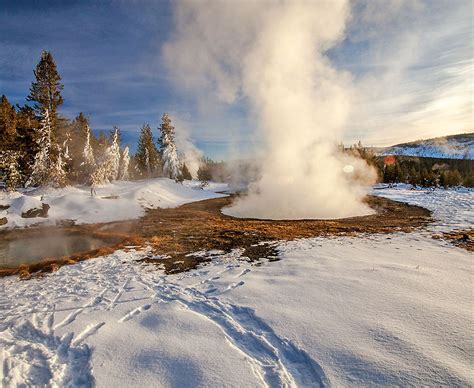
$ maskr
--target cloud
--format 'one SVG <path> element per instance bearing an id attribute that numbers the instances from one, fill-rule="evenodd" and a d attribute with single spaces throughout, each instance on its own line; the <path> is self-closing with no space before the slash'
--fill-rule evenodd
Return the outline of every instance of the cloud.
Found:
<path id="1" fill-rule="evenodd" d="M 433 2 L 390 0 L 384 1 L 358 1 L 353 9 L 354 15 L 348 32 L 346 45 L 362 45 L 362 50 L 356 56 L 356 65 L 349 68 L 355 75 L 355 87 L 357 95 L 350 126 L 346 136 L 353 141 L 361 139 L 368 144 L 387 145 L 402 141 L 472 131 L 473 39 L 473 24 L 470 16 L 472 5 L 471 1 Z"/>

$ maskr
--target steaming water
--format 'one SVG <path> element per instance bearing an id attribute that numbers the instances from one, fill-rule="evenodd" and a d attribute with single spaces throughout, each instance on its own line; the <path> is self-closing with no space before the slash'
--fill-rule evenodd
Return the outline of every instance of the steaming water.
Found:
<path id="1" fill-rule="evenodd" d="M 32 237 L 20 238 L 9 241 L 0 241 L 0 266 L 5 267 L 14 267 L 23 264 L 28 264 L 40 262 L 46 258 L 58 258 L 62 256 L 68 256 L 77 253 L 84 252 L 100 248 L 111 244 L 110 240 L 105 240 L 85 235 L 60 235 L 46 238 L 42 237 Z"/>
<path id="2" fill-rule="evenodd" d="M 340 152 L 336 146 L 346 129 L 354 92 L 351 75 L 334 67 L 326 52 L 344 39 L 346 23 L 350 16 L 350 2 L 346 0 L 314 1 L 283 0 L 279 1 L 208 1 L 174 1 L 175 30 L 172 38 L 163 48 L 164 58 L 178 85 L 195 96 L 200 103 L 214 97 L 223 104 L 245 104 L 263 143 L 261 150 L 263 154 L 259 178 L 250 185 L 248 195 L 242 197 L 226 210 L 226 214 L 238 217 L 277 219 L 340 218 L 371 214 L 371 210 L 363 201 L 377 175 L 361 160 Z"/>

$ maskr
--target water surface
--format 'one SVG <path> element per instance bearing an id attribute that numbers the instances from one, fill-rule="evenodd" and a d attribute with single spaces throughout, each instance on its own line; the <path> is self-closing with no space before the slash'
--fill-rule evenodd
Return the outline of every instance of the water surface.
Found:
<path id="1" fill-rule="evenodd" d="M 21 264 L 28 264 L 40 262 L 47 258 L 58 258 L 62 256 L 67 256 L 96 249 L 114 244 L 110 241 L 87 235 L 73 234 L 72 235 L 40 236 L 18 238 L 8 241 L 0 241 L 0 267 L 15 267 Z"/>

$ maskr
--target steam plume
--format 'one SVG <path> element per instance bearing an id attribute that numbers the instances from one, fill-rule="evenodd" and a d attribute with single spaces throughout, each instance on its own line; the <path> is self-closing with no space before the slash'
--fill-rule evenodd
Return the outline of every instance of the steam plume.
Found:
<path id="1" fill-rule="evenodd" d="M 363 185 L 351 178 L 352 169 L 344 166 L 353 166 L 358 175 L 364 175 L 365 164 L 359 160 L 338 154 L 335 143 L 341 136 L 351 105 L 351 80 L 349 75 L 335 70 L 324 53 L 342 38 L 349 13 L 348 2 L 341 0 L 320 1 L 236 2 L 213 1 L 207 2 L 175 2 L 176 32 L 174 38 L 163 47 L 164 58 L 176 74 L 177 83 L 200 97 L 213 95 L 227 104 L 243 98 L 255 116 L 265 144 L 264 159 L 259 180 L 250 186 L 248 195 L 239 200 L 231 207 L 225 210 L 226 214 L 243 217 L 285 219 L 308 218 L 336 218 L 366 214 L 371 210 L 361 201 L 367 192 Z"/>

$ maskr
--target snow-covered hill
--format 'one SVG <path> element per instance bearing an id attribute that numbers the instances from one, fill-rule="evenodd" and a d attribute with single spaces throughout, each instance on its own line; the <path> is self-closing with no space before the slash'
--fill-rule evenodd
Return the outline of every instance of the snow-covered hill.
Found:
<path id="1" fill-rule="evenodd" d="M 377 154 L 382 155 L 398 155 L 424 157 L 456 159 L 474 159 L 474 133 L 466 133 L 468 134 L 463 134 L 417 141 L 413 142 L 400 144 L 385 148 L 380 148 L 376 150 Z"/>

